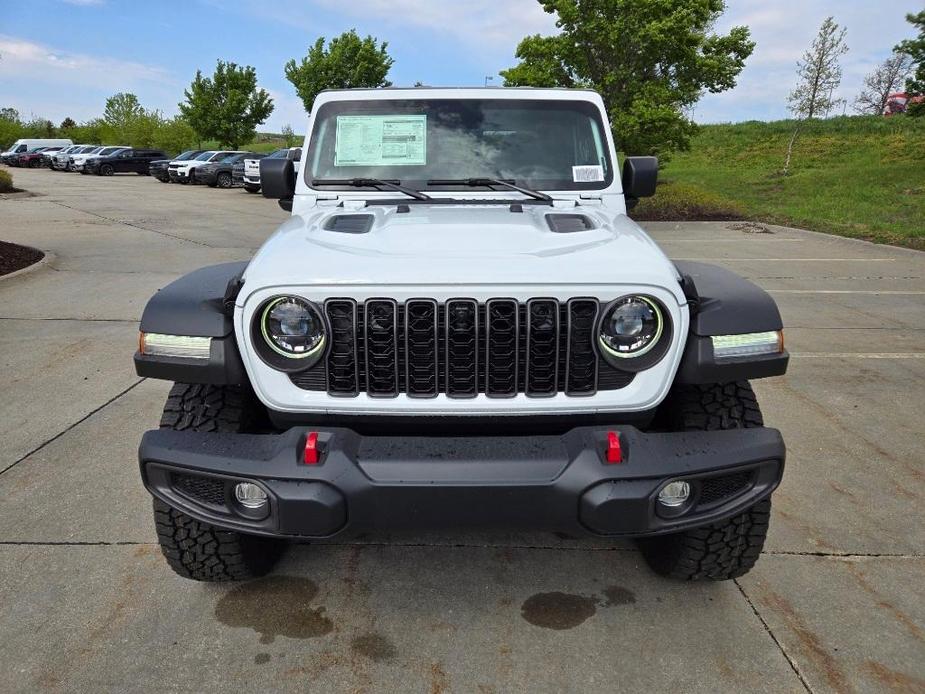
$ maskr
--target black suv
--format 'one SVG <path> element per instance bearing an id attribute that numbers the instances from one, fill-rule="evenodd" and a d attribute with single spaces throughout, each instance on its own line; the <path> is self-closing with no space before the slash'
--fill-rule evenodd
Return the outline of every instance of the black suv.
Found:
<path id="1" fill-rule="evenodd" d="M 111 176 L 115 173 L 136 173 L 140 175 L 148 175 L 148 169 L 151 161 L 166 158 L 166 154 L 162 150 L 150 149 L 133 149 L 124 150 L 110 156 L 93 158 L 89 158 L 86 163 L 85 168 L 88 173 Z"/>
<path id="2" fill-rule="evenodd" d="M 189 150 L 183 152 L 174 158 L 158 159 L 149 162 L 148 169 L 148 173 L 158 180 L 163 183 L 170 183 L 170 179 L 168 171 L 168 166 L 171 161 L 185 161 L 194 158 L 205 150 Z"/>
<path id="3" fill-rule="evenodd" d="M 240 162 L 243 166 L 243 159 L 260 159 L 266 155 L 249 152 L 240 152 L 228 155 L 197 167 L 195 174 L 196 183 L 205 183 L 210 187 L 231 188 L 234 182 L 233 167 Z"/>

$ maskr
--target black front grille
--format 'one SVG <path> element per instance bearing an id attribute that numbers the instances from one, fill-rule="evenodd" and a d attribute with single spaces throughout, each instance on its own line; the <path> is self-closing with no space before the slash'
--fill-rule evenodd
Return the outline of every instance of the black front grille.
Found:
<path id="1" fill-rule="evenodd" d="M 195 475 L 172 473 L 172 485 L 175 490 L 197 501 L 218 506 L 225 506 L 225 484 L 223 480 Z"/>
<path id="2" fill-rule="evenodd" d="M 597 299 L 579 298 L 564 302 L 540 297 L 523 303 L 503 297 L 481 303 L 460 297 L 441 304 L 432 299 L 412 299 L 400 304 L 391 299 L 371 299 L 361 304 L 351 299 L 329 299 L 324 306 L 330 329 L 330 345 L 325 360 L 310 370 L 289 375 L 294 385 L 307 390 L 325 390 L 333 396 L 354 396 L 362 392 L 374 397 L 394 397 L 401 393 L 413 397 L 433 397 L 442 393 L 454 398 L 471 398 L 480 394 L 500 398 L 524 393 L 531 397 L 547 397 L 562 393 L 571 396 L 590 396 L 598 391 L 621 389 L 631 382 L 634 374 L 617 370 L 599 360 L 594 343 L 599 306 Z"/>

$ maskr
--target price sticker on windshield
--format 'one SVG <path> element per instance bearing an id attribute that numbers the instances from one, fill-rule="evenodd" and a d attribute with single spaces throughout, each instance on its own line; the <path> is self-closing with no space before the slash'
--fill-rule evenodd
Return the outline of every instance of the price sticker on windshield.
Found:
<path id="1" fill-rule="evenodd" d="M 426 115 L 364 115 L 360 116 L 337 116 L 335 141 L 335 166 L 383 166 L 426 165 Z"/>
<path id="2" fill-rule="evenodd" d="M 581 166 L 572 166 L 573 182 L 579 183 L 602 182 L 605 180 L 603 167 L 600 165 L 585 165 Z"/>

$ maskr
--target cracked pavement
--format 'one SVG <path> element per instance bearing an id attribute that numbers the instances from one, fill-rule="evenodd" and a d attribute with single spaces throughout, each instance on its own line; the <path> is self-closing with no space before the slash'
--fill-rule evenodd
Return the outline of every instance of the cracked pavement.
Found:
<path id="1" fill-rule="evenodd" d="M 650 574 L 631 543 L 512 532 L 390 534 L 292 547 L 272 576 L 243 585 L 202 585 L 172 575 L 155 542 L 149 497 L 140 485 L 135 454 L 141 432 L 156 425 L 170 384 L 137 378 L 132 365 L 139 315 L 149 295 L 175 277 L 205 264 L 248 258 L 286 215 L 272 202 L 240 191 L 169 185 L 135 175 L 103 178 L 17 168 L 14 181 L 37 196 L 0 196 L 1 238 L 44 249 L 49 261 L 32 272 L 0 280 L 0 575 L 0 666 L 4 691 L 307 691 L 522 692 L 679 690 L 701 692 L 770 691 L 925 692 L 925 458 L 921 409 L 925 399 L 925 254 L 790 229 L 721 223 L 648 224 L 649 230 L 670 256 L 720 263 L 766 287 L 781 305 L 792 362 L 787 376 L 754 383 L 768 424 L 782 429 L 788 448 L 787 471 L 775 496 L 770 538 L 754 571 L 735 582 L 684 585 Z"/>

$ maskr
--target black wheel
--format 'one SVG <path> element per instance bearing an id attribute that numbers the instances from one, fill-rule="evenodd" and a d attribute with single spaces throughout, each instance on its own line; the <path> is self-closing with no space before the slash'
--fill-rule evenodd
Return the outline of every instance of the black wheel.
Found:
<path id="1" fill-rule="evenodd" d="M 247 192 L 252 194 L 256 193 L 260 190 L 260 186 L 247 185 L 247 183 L 244 187 L 244 188 Z"/>
<path id="2" fill-rule="evenodd" d="M 216 181 L 218 187 L 223 188 L 231 188 L 233 184 L 232 174 L 226 172 L 222 172 L 218 174 Z"/>
<path id="3" fill-rule="evenodd" d="M 114 168 L 109 164 L 102 164 L 99 169 L 99 175 L 110 176 L 114 175 Z"/>
<path id="4" fill-rule="evenodd" d="M 770 499 L 765 499 L 736 516 L 704 527 L 673 534 L 641 539 L 637 542 L 649 566 L 659 575 L 682 580 L 725 580 L 742 576 L 752 568 L 760 555 L 768 531 L 771 505 Z M 751 386 L 744 382 L 678 387 L 668 397 L 662 407 L 662 424 L 673 431 L 704 431 L 758 427 L 763 426 L 763 417 Z"/>
<path id="5" fill-rule="evenodd" d="M 154 521 L 159 544 L 170 567 L 180 576 L 201 581 L 230 581 L 247 579 L 265 575 L 273 568 L 285 545 L 280 541 L 220 529 L 195 519 L 156 498 L 154 502 Z M 265 412 L 250 392 L 236 387 L 176 383 L 170 390 L 160 423 L 161 428 L 204 432 L 231 433 L 257 432 L 265 425 Z"/>
<path id="6" fill-rule="evenodd" d="M 164 184 L 170 183 L 170 179 L 168 178 L 161 177 L 157 177 L 157 180 L 162 183 L 166 183 Z"/>
<path id="7" fill-rule="evenodd" d="M 29 164 L 30 168 L 39 168 L 42 164 L 41 160 L 32 159 Z"/>
<path id="8" fill-rule="evenodd" d="M 192 184 L 196 184 L 195 175 L 195 169 L 190 169 L 187 175 L 186 180 L 181 182 Z"/>

